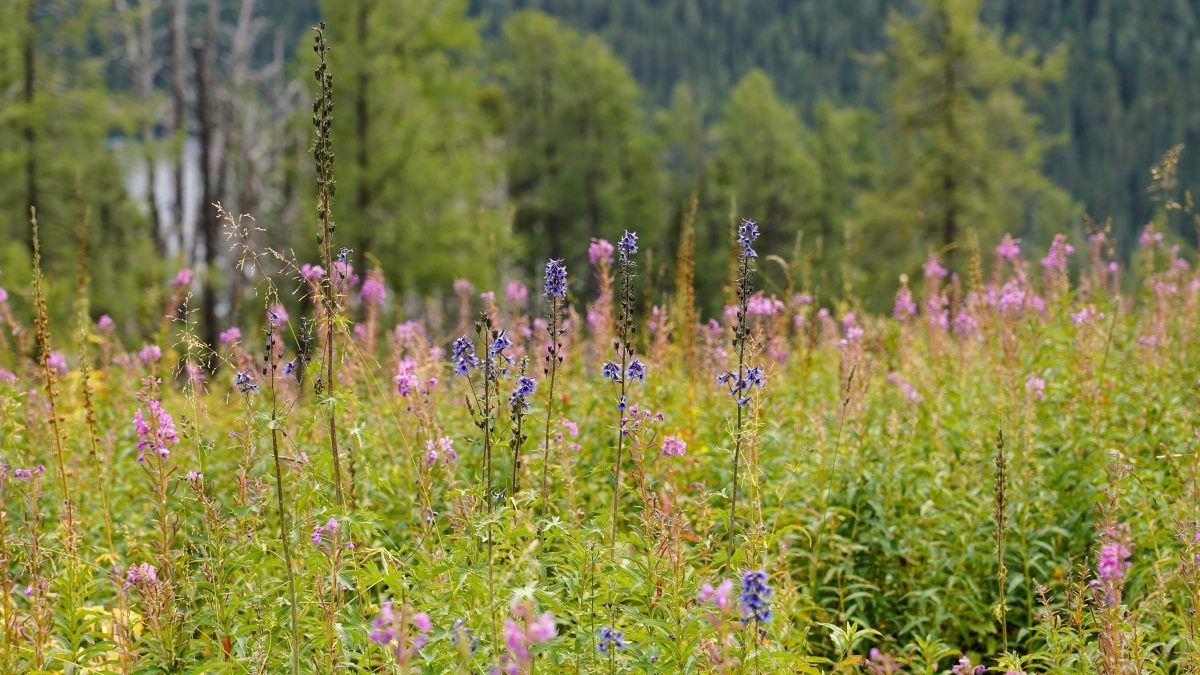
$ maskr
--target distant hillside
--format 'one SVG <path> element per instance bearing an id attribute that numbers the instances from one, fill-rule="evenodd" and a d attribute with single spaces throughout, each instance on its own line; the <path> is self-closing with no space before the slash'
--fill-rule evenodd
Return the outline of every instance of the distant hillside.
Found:
<path id="1" fill-rule="evenodd" d="M 1200 40 L 1200 0 L 984 0 L 985 20 L 1033 47 L 1048 50 L 1065 43 L 1070 52 L 1069 76 L 1056 90 L 1033 100 L 1032 107 L 1043 115 L 1047 130 L 1062 135 L 1063 144 L 1049 155 L 1047 174 L 1084 203 L 1089 213 L 1099 219 L 1112 216 L 1125 241 L 1153 213 L 1146 193 L 1150 166 L 1174 143 L 1187 143 L 1180 171 L 1182 186 L 1192 186 L 1200 173 Z M 770 73 L 779 91 L 810 115 L 815 102 L 826 97 L 840 104 L 883 109 L 884 75 L 868 61 L 885 46 L 885 25 L 890 11 L 911 11 L 911 0 L 532 0 L 471 0 L 473 12 L 486 17 L 486 30 L 493 35 L 511 12 L 528 7 L 545 11 L 581 29 L 600 33 L 627 62 L 653 104 L 664 105 L 676 83 L 685 82 L 704 98 L 718 101 L 749 68 L 759 67 Z"/>

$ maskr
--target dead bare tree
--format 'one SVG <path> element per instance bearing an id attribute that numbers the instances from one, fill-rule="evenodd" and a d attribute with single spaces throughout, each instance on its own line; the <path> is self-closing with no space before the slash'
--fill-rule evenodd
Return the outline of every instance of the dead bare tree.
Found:
<path id="1" fill-rule="evenodd" d="M 166 236 L 161 225 L 156 201 L 157 185 L 155 148 L 153 126 L 157 115 L 153 108 L 154 81 L 161 64 L 155 55 L 154 40 L 153 13 L 160 3 L 156 0 L 145 0 L 132 7 L 126 0 L 115 0 L 115 6 L 121 17 L 124 36 L 125 54 L 130 70 L 134 93 L 143 108 L 138 114 L 138 128 L 147 171 L 147 196 L 154 242 L 160 255 L 166 252 Z"/>

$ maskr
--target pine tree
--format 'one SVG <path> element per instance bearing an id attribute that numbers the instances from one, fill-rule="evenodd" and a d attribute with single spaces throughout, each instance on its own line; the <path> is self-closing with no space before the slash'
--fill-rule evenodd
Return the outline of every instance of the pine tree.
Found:
<path id="1" fill-rule="evenodd" d="M 1064 228 L 1071 208 L 1068 196 L 1040 173 L 1049 139 L 1042 133 L 1040 119 L 1027 111 L 1023 92 L 1036 92 L 1062 76 L 1062 54 L 1044 56 L 1033 50 L 1022 50 L 1015 39 L 1005 39 L 979 21 L 980 0 L 928 0 L 919 15 L 909 18 L 893 13 L 888 28 L 890 43 L 884 62 L 892 78 L 890 93 L 891 111 L 886 137 L 890 157 L 880 191 L 861 198 L 861 240 L 866 259 L 894 261 L 871 277 L 883 286 L 894 285 L 895 273 L 914 271 L 929 250 L 943 250 L 948 261 L 965 237 L 965 228 L 973 228 L 984 242 L 998 239 L 1006 230 L 1018 234 Z M 874 286 L 875 296 L 884 290 Z"/>
<path id="2" fill-rule="evenodd" d="M 624 229 L 637 230 L 644 247 L 655 247 L 661 233 L 658 195 L 660 176 L 654 154 L 654 146 L 638 103 L 640 92 L 628 71 L 597 36 L 583 36 L 538 12 L 523 12 L 513 16 L 504 29 L 504 62 L 498 67 L 506 89 L 509 192 L 516 206 L 515 224 L 519 232 L 530 234 L 531 258 L 565 257 L 569 268 L 582 262 L 590 237 L 602 237 L 615 241 Z"/>

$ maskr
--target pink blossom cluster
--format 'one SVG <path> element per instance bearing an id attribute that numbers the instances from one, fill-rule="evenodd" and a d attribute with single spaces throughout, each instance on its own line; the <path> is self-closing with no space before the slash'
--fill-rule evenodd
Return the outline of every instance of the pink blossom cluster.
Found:
<path id="1" fill-rule="evenodd" d="M 687 446 L 683 438 L 676 436 L 665 436 L 662 445 L 662 456 L 669 457 L 680 457 L 685 455 Z"/>
<path id="2" fill-rule="evenodd" d="M 158 581 L 156 568 L 149 563 L 143 563 L 139 565 L 132 565 L 128 568 L 124 585 L 125 589 L 133 586 L 144 586 L 153 584 Z"/>
<path id="3" fill-rule="evenodd" d="M 458 457 L 457 453 L 453 447 L 453 439 L 447 436 L 443 436 L 435 440 L 431 439 L 426 441 L 426 458 L 429 466 L 433 466 L 437 461 L 439 457 L 439 449 L 441 456 L 446 464 L 456 461 Z"/>
<path id="4" fill-rule="evenodd" d="M 602 239 L 593 239 L 588 251 L 589 260 L 592 265 L 602 264 L 607 265 L 611 264 L 613 259 L 614 248 L 612 244 L 606 240 Z"/>
<path id="5" fill-rule="evenodd" d="M 897 385 L 900 389 L 911 402 L 918 403 L 922 402 L 924 398 L 912 385 L 896 372 L 892 372 L 887 377 L 888 383 Z"/>
<path id="6" fill-rule="evenodd" d="M 540 615 L 535 614 L 532 603 L 527 602 L 516 606 L 512 610 L 512 617 L 505 620 L 503 631 L 503 641 L 509 652 L 502 660 L 498 671 L 507 675 L 516 675 L 531 666 L 533 657 L 531 647 L 548 642 L 557 636 L 556 620 L 551 612 L 545 612 Z"/>
<path id="7" fill-rule="evenodd" d="M 164 410 L 158 400 L 150 400 L 148 404 L 150 415 L 155 425 L 153 430 L 139 408 L 134 414 L 134 424 L 139 441 L 136 447 L 139 452 L 137 459 L 138 463 L 144 461 L 147 450 L 156 452 L 163 459 L 169 457 L 170 453 L 168 444 L 174 444 L 179 442 L 172 416 Z"/>

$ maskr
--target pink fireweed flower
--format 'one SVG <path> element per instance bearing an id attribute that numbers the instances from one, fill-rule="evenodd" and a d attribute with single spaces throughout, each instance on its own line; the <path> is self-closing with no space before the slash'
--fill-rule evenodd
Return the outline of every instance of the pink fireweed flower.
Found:
<path id="1" fill-rule="evenodd" d="M 155 424 L 153 430 L 140 408 L 134 412 L 134 424 L 139 441 L 136 447 L 139 453 L 137 457 L 138 462 L 144 461 L 146 451 L 150 450 L 155 452 L 164 459 L 170 456 L 170 444 L 177 444 L 179 440 L 171 415 L 165 411 L 157 400 L 151 400 L 148 404 L 151 418 Z"/>
<path id="2" fill-rule="evenodd" d="M 762 291 L 749 298 L 747 305 L 747 313 L 756 315 L 773 316 L 785 309 L 784 303 L 774 298 L 767 298 L 763 296 Z"/>
<path id="3" fill-rule="evenodd" d="M 194 277 L 193 271 L 189 268 L 183 268 L 178 273 L 173 282 L 173 286 L 177 288 L 191 285 L 193 281 Z"/>
<path id="4" fill-rule="evenodd" d="M 906 284 L 902 284 L 898 290 L 896 296 L 892 318 L 903 323 L 908 318 L 917 315 L 917 306 L 914 301 L 910 290 Z"/>
<path id="5" fill-rule="evenodd" d="M 1153 335 L 1147 336 L 1140 336 L 1138 339 L 1139 344 L 1145 347 L 1152 348 L 1152 349 L 1157 347 L 1159 342 L 1157 336 Z"/>
<path id="6" fill-rule="evenodd" d="M 491 291 L 486 292 L 482 292 L 479 297 L 484 301 L 485 305 L 493 305 L 495 298 L 495 293 Z"/>
<path id="7" fill-rule="evenodd" d="M 1026 293 L 1015 279 L 1009 279 L 1002 288 L 998 299 L 996 303 L 997 308 L 1003 313 L 1018 313 L 1024 304 L 1026 296 Z"/>
<path id="8" fill-rule="evenodd" d="M 1031 374 L 1027 376 L 1025 384 L 1026 391 L 1039 400 L 1044 399 L 1044 392 L 1046 384 L 1044 379 Z"/>
<path id="9" fill-rule="evenodd" d="M 1103 320 L 1105 317 L 1104 313 L 1098 313 L 1091 304 L 1080 309 L 1080 311 L 1070 315 L 1071 321 L 1077 325 L 1089 324 L 1096 320 Z"/>
<path id="10" fill-rule="evenodd" d="M 1148 225 L 1139 238 L 1139 245 L 1144 248 L 1154 245 L 1161 245 L 1163 241 L 1163 233 L 1154 231 L 1153 225 Z"/>
<path id="11" fill-rule="evenodd" d="M 675 436 L 665 436 L 662 445 L 662 456 L 669 457 L 680 457 L 685 455 L 686 451 L 686 443 L 681 437 Z"/>
<path id="12" fill-rule="evenodd" d="M 793 296 L 793 305 L 798 307 L 804 305 L 810 305 L 813 303 L 813 299 L 811 295 L 807 294 L 798 294 Z"/>
<path id="13" fill-rule="evenodd" d="M 525 303 L 528 297 L 528 292 L 526 286 L 520 281 L 512 281 L 507 285 L 506 292 L 506 300 L 510 303 Z"/>
<path id="14" fill-rule="evenodd" d="M 379 307 L 384 307 L 386 296 L 386 289 L 382 280 L 376 278 L 369 273 L 363 284 L 358 296 L 364 305 L 369 305 Z"/>
<path id="15" fill-rule="evenodd" d="M 1020 254 L 1020 245 L 1021 240 L 1012 238 L 1010 234 L 1006 234 L 1000 245 L 995 250 L 996 254 L 1000 256 L 1003 260 L 1010 262 L 1016 259 Z"/>
<path id="16" fill-rule="evenodd" d="M 399 395 L 403 397 L 408 396 L 420 387 L 421 382 L 417 375 L 417 363 L 413 359 L 405 358 L 400 361 L 397 365 L 397 374 L 394 379 Z"/>
<path id="17" fill-rule="evenodd" d="M 97 328 L 100 332 L 107 333 L 112 333 L 115 329 L 115 324 L 111 317 L 107 314 L 103 314 L 97 322 Z"/>
<path id="18" fill-rule="evenodd" d="M 1094 590 L 1103 591 L 1106 604 L 1110 606 L 1120 603 L 1121 588 L 1132 565 L 1129 560 L 1132 556 L 1132 543 L 1129 533 L 1129 526 L 1125 524 L 1114 525 L 1110 524 L 1101 532 L 1101 543 L 1097 563 L 1097 578 L 1092 580 L 1089 585 Z"/>
<path id="19" fill-rule="evenodd" d="M 459 278 L 453 284 L 453 289 L 456 295 L 469 295 L 474 293 L 474 286 L 466 279 Z"/>
<path id="20" fill-rule="evenodd" d="M 3 368 L 0 368 L 0 383 L 11 384 L 16 382 L 17 378 L 15 374 Z"/>
<path id="21" fill-rule="evenodd" d="M 887 377 L 887 382 L 896 385 L 904 394 L 909 401 L 916 403 L 923 402 L 924 398 L 912 385 L 896 372 L 892 372 Z"/>
<path id="22" fill-rule="evenodd" d="M 923 266 L 924 275 L 926 279 L 938 278 L 939 279 L 944 278 L 948 275 L 948 271 L 941 265 L 937 255 L 931 252 L 927 261 Z"/>
<path id="23" fill-rule="evenodd" d="M 512 617 L 505 620 L 503 632 L 504 643 L 520 669 L 527 669 L 532 662 L 532 646 L 548 642 L 557 636 L 556 622 L 552 613 L 548 612 L 538 615 L 534 613 L 532 602 L 527 601 L 512 608 Z"/>
<path id="24" fill-rule="evenodd" d="M 697 596 L 698 601 L 705 604 L 711 604 L 722 612 L 732 609 L 733 580 L 726 579 L 715 588 L 709 583 L 703 584 L 700 591 Z"/>
<path id="25" fill-rule="evenodd" d="M 589 260 L 592 265 L 597 265 L 598 263 L 611 264 L 613 257 L 614 248 L 612 244 L 604 239 L 592 239 L 592 243 L 589 247 L 588 252 Z"/>
<path id="26" fill-rule="evenodd" d="M 0 303 L 7 302 L 8 298 L 8 292 L 4 288 L 0 287 Z"/>
<path id="27" fill-rule="evenodd" d="M 158 362 L 162 357 L 162 353 L 161 348 L 156 345 L 145 345 L 138 353 L 138 358 L 143 364 L 148 365 Z"/>
<path id="28" fill-rule="evenodd" d="M 320 266 L 316 266 L 306 263 L 301 268 L 301 274 L 308 282 L 314 282 L 324 277 L 326 271 Z"/>
<path id="29" fill-rule="evenodd" d="M 224 331 L 220 334 L 219 339 L 222 344 L 231 344 L 241 339 L 242 335 L 240 328 L 234 326 Z"/>
<path id="30" fill-rule="evenodd" d="M 423 612 L 411 613 L 411 607 L 406 604 L 402 606 L 399 612 L 395 612 L 393 604 L 389 601 L 382 605 L 380 615 L 372 621 L 373 629 L 369 635 L 370 640 L 384 647 L 392 646 L 392 650 L 397 662 L 403 668 L 428 641 L 427 633 L 431 630 L 432 624 L 428 615 Z"/>
<path id="31" fill-rule="evenodd" d="M 62 352 L 54 351 L 47 356 L 47 365 L 50 369 L 55 371 L 61 376 L 65 376 L 68 372 L 68 367 L 65 356 Z"/>
<path id="32" fill-rule="evenodd" d="M 1071 255 L 1074 251 L 1073 246 L 1066 242 L 1066 235 L 1061 233 L 1055 235 L 1047 256 L 1041 259 L 1041 263 L 1044 268 L 1049 269 L 1065 270 L 1067 267 L 1067 256 Z"/>
<path id="33" fill-rule="evenodd" d="M 865 660 L 865 666 L 872 675 L 892 675 L 903 672 L 901 666 L 897 661 L 894 653 L 884 654 L 878 647 L 870 649 L 869 658 Z"/>
<path id="34" fill-rule="evenodd" d="M 973 665 L 969 658 L 964 655 L 960 659 L 957 665 L 951 668 L 953 675 L 982 675 L 986 670 L 986 666 L 982 665 Z"/>
<path id="35" fill-rule="evenodd" d="M 149 563 L 143 563 L 140 565 L 133 565 L 128 568 L 126 575 L 126 580 L 124 587 L 127 589 L 133 586 L 143 587 L 154 584 L 158 581 L 156 568 Z"/>

